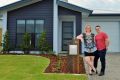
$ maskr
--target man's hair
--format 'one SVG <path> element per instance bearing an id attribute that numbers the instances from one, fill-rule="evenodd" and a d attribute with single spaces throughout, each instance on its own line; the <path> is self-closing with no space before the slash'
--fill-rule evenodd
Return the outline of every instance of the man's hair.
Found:
<path id="1" fill-rule="evenodd" d="M 102 27 L 98 25 L 95 27 L 97 27 L 101 28 Z"/>

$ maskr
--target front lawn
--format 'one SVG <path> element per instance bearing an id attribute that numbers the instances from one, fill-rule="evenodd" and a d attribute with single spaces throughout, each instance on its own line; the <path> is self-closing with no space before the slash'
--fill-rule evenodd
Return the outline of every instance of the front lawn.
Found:
<path id="1" fill-rule="evenodd" d="M 50 60 L 49 62 L 49 59 L 42 57 L 38 56 L 26 55 L 0 55 L 0 80 L 87 80 L 87 76 L 85 75 L 79 75 L 63 74 L 48 74 L 44 73 L 44 71 L 49 64 Z"/>

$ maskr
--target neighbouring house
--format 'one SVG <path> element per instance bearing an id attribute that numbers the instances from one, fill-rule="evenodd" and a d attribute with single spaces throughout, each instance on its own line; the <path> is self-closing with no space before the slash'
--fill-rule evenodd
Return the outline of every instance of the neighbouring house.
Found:
<path id="1" fill-rule="evenodd" d="M 111 46 L 110 44 L 109 52 L 120 52 L 120 14 L 95 14 L 91 13 L 94 11 L 78 6 L 74 5 L 70 3 L 69 4 L 67 0 L 23 0 L 19 1 L 9 5 L 1 7 L 0 10 L 0 21 L 2 22 L 3 34 L 6 32 L 6 29 L 9 33 L 9 38 L 11 49 L 11 51 L 20 51 L 20 49 L 19 47 L 22 41 L 22 37 L 25 32 L 26 32 L 30 33 L 31 37 L 31 44 L 35 46 L 34 47 L 31 51 L 37 51 L 38 43 L 38 38 L 44 30 L 47 34 L 47 39 L 50 45 L 51 43 L 53 50 L 56 54 L 61 53 L 66 53 L 66 52 L 68 49 L 68 43 L 74 38 L 82 32 L 84 31 L 84 28 L 85 24 L 89 24 L 93 27 L 93 31 L 96 25 L 101 25 L 105 32 L 109 34 L 110 38 Z"/>
<path id="2" fill-rule="evenodd" d="M 2 22 L 0 18 L 0 49 L 2 45 Z"/>
<path id="3" fill-rule="evenodd" d="M 0 48 L 2 45 L 2 28 L 0 28 Z"/>

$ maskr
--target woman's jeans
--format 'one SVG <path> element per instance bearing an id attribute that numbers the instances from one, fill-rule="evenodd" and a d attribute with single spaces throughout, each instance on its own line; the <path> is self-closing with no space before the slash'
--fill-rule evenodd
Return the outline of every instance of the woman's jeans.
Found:
<path id="1" fill-rule="evenodd" d="M 104 50 L 97 50 L 94 55 L 95 55 L 94 62 L 94 67 L 97 68 L 98 62 L 99 57 L 100 58 L 101 64 L 101 72 L 105 73 L 103 72 L 105 72 L 106 62 L 105 55 L 106 57 L 106 49 L 102 49 Z"/>

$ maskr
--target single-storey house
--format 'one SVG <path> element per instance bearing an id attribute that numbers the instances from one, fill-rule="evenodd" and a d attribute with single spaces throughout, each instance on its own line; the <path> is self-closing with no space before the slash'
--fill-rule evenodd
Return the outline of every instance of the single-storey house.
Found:
<path id="1" fill-rule="evenodd" d="M 6 29 L 9 33 L 9 38 L 10 44 L 12 51 L 19 51 L 19 47 L 18 47 L 21 43 L 23 34 L 26 32 L 30 33 L 32 39 L 31 40 L 31 44 L 35 46 L 34 47 L 31 51 L 37 51 L 38 43 L 38 38 L 43 31 L 45 31 L 47 34 L 47 39 L 50 45 L 51 43 L 53 50 L 56 54 L 61 53 L 65 53 L 68 49 L 68 42 L 69 42 L 78 35 L 84 31 L 84 27 L 86 24 L 90 24 L 93 28 L 93 32 L 95 32 L 94 28 L 97 24 L 98 25 L 102 26 L 103 30 L 110 36 L 110 40 L 111 44 L 109 48 L 109 52 L 120 52 L 120 14 L 92 14 L 93 11 L 79 6 L 77 6 L 67 2 L 67 0 L 22 0 L 6 6 L 0 7 L 0 21 L 2 22 L 3 34 L 6 32 Z"/>

